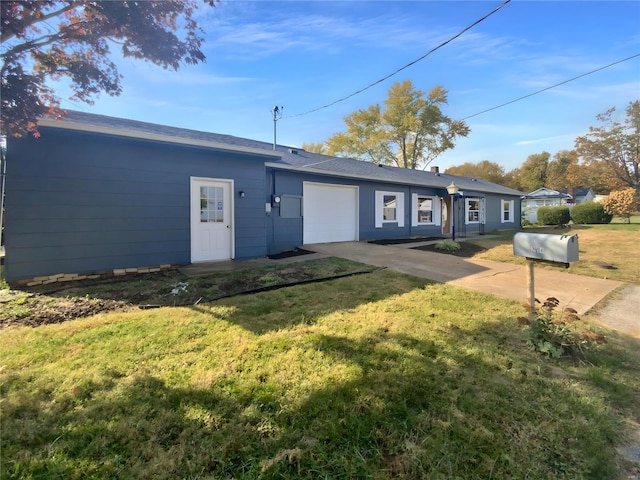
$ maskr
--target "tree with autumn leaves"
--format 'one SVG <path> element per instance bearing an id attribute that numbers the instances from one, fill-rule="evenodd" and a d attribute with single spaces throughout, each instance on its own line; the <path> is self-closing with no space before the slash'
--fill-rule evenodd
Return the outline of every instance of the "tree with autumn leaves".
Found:
<path id="1" fill-rule="evenodd" d="M 602 125 L 589 128 L 589 133 L 575 139 L 575 150 L 564 150 L 557 153 L 552 157 L 548 151 L 529 155 L 520 167 L 507 172 L 498 164 L 485 160 L 476 163 L 468 162 L 461 165 L 448 168 L 445 173 L 469 176 L 490 181 L 524 191 L 532 191 L 542 187 L 558 190 L 572 186 L 577 187 L 592 187 L 596 194 L 606 194 L 630 188 L 637 193 L 640 187 L 639 163 L 640 159 L 640 101 L 637 100 L 629 103 L 626 109 L 626 118 L 622 122 L 614 119 L 615 107 L 597 116 Z"/>
<path id="2" fill-rule="evenodd" d="M 121 76 L 116 65 L 109 57 L 112 48 L 119 48 L 123 56 L 147 61 L 168 69 L 178 70 L 181 66 L 205 61 L 205 56 L 201 50 L 203 35 L 194 18 L 194 13 L 200 3 L 213 6 L 216 0 L 108 1 L 47 0 L 15 1 L 1 0 L 0 4 L 1 26 L 0 44 L 2 107 L 1 130 L 4 135 L 22 136 L 28 133 L 37 134 L 37 119 L 44 115 L 61 116 L 60 100 L 47 82 L 65 77 L 69 80 L 75 99 L 90 104 L 100 91 L 116 97 L 122 92 Z"/>
<path id="3" fill-rule="evenodd" d="M 410 79 L 392 84 L 383 105 L 376 104 L 349 114 L 345 119 L 346 131 L 335 134 L 322 144 L 302 145 L 317 151 L 322 151 L 332 155 L 346 156 L 376 163 L 412 169 L 424 168 L 441 153 L 454 147 L 457 138 L 467 136 L 470 130 L 464 121 L 451 119 L 442 112 L 442 107 L 448 103 L 448 91 L 439 85 L 433 88 L 427 93 L 416 89 Z"/>
<path id="4" fill-rule="evenodd" d="M 605 213 L 616 216 L 627 220 L 627 223 L 630 223 L 630 218 L 633 213 L 637 211 L 636 190 L 632 188 L 628 188 L 626 189 L 612 192 L 602 201 Z"/>

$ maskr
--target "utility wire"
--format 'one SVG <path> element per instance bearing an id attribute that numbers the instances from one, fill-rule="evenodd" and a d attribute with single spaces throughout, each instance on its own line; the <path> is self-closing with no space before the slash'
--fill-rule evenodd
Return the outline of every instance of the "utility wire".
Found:
<path id="1" fill-rule="evenodd" d="M 445 46 L 488 18 L 497 12 L 512 0 L 506 0 L 492 11 L 462 30 L 452 37 L 432 49 L 417 59 L 399 68 L 393 72 L 361 89 L 346 96 L 338 99 L 328 104 L 322 106 L 302 113 L 289 116 L 285 118 L 293 118 L 303 116 L 332 106 L 357 95 L 381 83 L 402 71 L 419 62 L 434 52 Z"/>
<path id="2" fill-rule="evenodd" d="M 553 85 L 515 99 L 499 105 L 462 118 L 461 120 L 466 120 L 511 104 L 549 90 L 587 76 L 600 71 L 635 58 L 640 57 L 640 53 L 617 61 L 583 74 L 577 76 Z"/>

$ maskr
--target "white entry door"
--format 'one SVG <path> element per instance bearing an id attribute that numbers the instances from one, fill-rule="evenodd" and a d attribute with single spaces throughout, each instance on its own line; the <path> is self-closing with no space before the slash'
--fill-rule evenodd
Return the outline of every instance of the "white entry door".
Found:
<path id="1" fill-rule="evenodd" d="M 226 260 L 233 258 L 233 235 L 231 195 L 234 183 L 230 180 L 223 180 L 196 178 L 191 177 L 191 262 Z"/>

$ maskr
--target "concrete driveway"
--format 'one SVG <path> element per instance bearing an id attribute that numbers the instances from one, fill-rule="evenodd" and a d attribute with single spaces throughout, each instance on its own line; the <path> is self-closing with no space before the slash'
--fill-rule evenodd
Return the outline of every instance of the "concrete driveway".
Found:
<path id="1" fill-rule="evenodd" d="M 342 242 L 336 243 L 303 245 L 307 250 L 377 266 L 383 266 L 396 271 L 439 282 L 450 284 L 516 300 L 527 303 L 528 296 L 525 266 L 483 260 L 467 259 L 454 256 L 411 249 L 419 244 L 406 244 L 385 246 L 361 242 Z M 536 298 L 542 301 L 549 297 L 557 297 L 562 307 L 572 307 L 580 314 L 585 314 L 612 291 L 624 284 L 621 282 L 569 274 L 562 267 L 553 270 L 534 268 Z"/>

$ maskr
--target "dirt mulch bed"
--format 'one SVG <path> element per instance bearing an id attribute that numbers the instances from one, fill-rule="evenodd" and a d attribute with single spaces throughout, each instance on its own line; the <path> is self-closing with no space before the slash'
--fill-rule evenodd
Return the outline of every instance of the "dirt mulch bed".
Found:
<path id="1" fill-rule="evenodd" d="M 314 252 L 299 248 L 287 251 L 276 254 L 270 255 L 268 257 L 269 259 L 276 260 L 293 257 L 316 253 Z"/>
<path id="2" fill-rule="evenodd" d="M 368 243 L 380 245 L 393 245 L 411 243 L 415 243 L 428 241 L 432 241 L 443 240 L 443 237 L 435 236 L 437 237 L 417 237 L 407 238 L 391 239 L 373 240 L 366 242 Z"/>
<path id="3" fill-rule="evenodd" d="M 453 252 L 448 252 L 435 249 L 437 244 L 421 246 L 412 248 L 412 249 L 432 252 L 436 253 L 453 255 L 459 257 L 469 258 L 479 253 L 481 253 L 487 250 L 485 247 L 472 243 L 465 241 L 459 242 L 461 249 L 457 251 Z"/>
<path id="4" fill-rule="evenodd" d="M 175 269 L 157 273 L 140 274 L 104 280 L 88 280 L 34 287 L 20 290 L 0 290 L 0 329 L 12 326 L 35 326 L 58 323 L 103 312 L 122 311 L 141 308 L 153 308 L 165 306 L 190 305 L 232 295 L 284 285 L 341 275 L 362 270 L 351 266 L 331 265 L 325 268 L 319 263 L 313 261 L 281 265 L 271 268 L 259 268 L 226 272 L 188 279 Z M 298 249 L 295 255 L 304 255 L 311 252 Z"/>
<path id="5" fill-rule="evenodd" d="M 0 318 L 0 328 L 8 327 L 14 325 L 18 325 L 35 327 L 40 325 L 61 323 L 72 319 L 85 317 L 103 312 L 122 311 L 134 308 L 133 305 L 125 301 L 106 299 L 92 299 L 80 297 L 60 298 L 50 298 L 43 301 L 43 297 L 35 296 L 29 296 L 20 304 L 24 308 L 29 309 L 29 314 L 23 317 L 4 318 Z"/>

